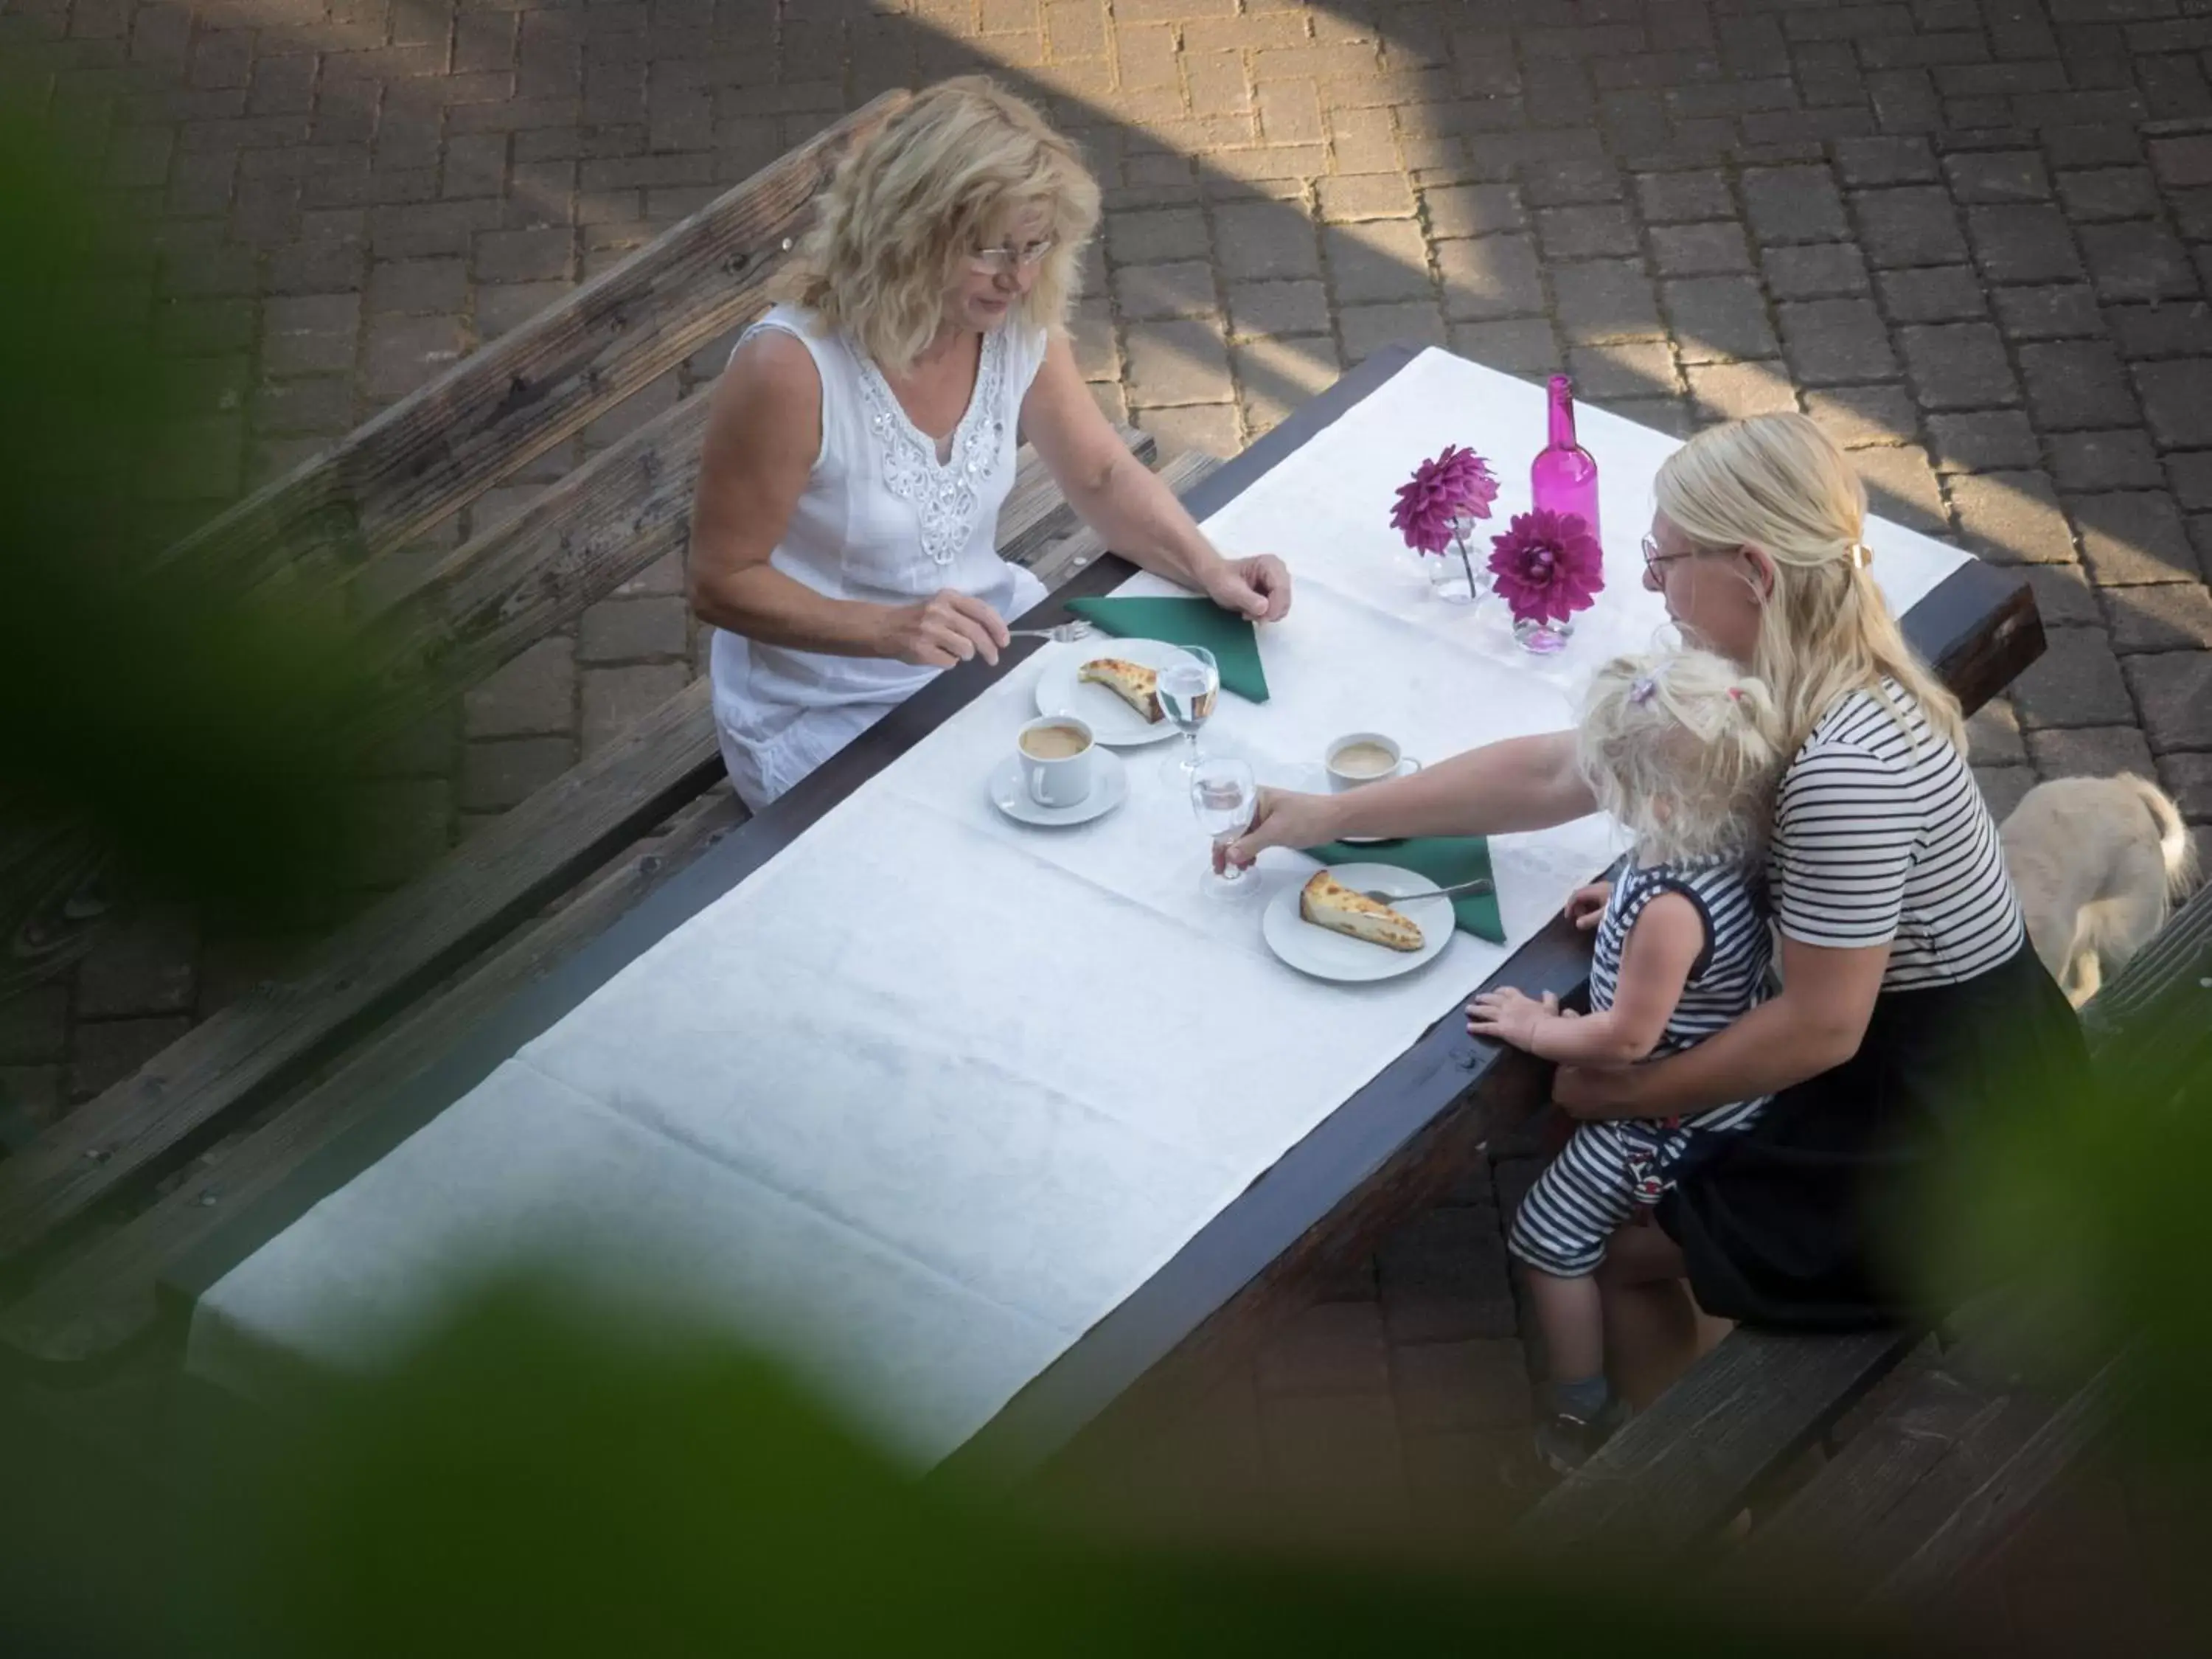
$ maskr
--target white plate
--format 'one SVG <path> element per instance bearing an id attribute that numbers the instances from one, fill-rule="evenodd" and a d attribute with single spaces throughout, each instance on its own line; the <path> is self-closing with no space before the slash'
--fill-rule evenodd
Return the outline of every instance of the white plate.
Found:
<path id="1" fill-rule="evenodd" d="M 1101 658 L 1117 658 L 1157 670 L 1182 654 L 1181 647 L 1162 641 L 1140 638 L 1107 639 L 1085 642 L 1072 651 L 1060 653 L 1042 670 L 1036 684 L 1037 708 L 1041 714 L 1072 714 L 1089 723 L 1099 744 L 1119 746 L 1140 746 L 1179 735 L 1175 725 L 1165 719 L 1149 724 L 1118 696 L 1100 684 L 1079 682 L 1076 677 L 1083 665 Z"/>
<path id="2" fill-rule="evenodd" d="M 1273 951 L 1290 966 L 1318 977 L 1351 982 L 1379 981 L 1413 971 L 1441 954 L 1448 947 L 1456 922 L 1451 902 L 1448 898 L 1413 899 L 1393 906 L 1422 928 L 1425 944 L 1418 952 L 1400 952 L 1308 923 L 1299 914 L 1299 896 L 1308 875 L 1288 884 L 1268 902 L 1262 918 L 1263 938 Z M 1435 892 L 1438 884 L 1415 872 L 1383 864 L 1349 863 L 1334 866 L 1333 873 L 1348 887 L 1407 893 Z"/>
<path id="3" fill-rule="evenodd" d="M 1119 756 L 1101 747 L 1094 750 L 1092 791 L 1083 801 L 1072 806 L 1054 807 L 1036 804 L 1024 787 L 1018 757 L 1008 755 L 994 769 L 988 782 L 992 803 L 1010 817 L 1036 827 L 1063 827 L 1086 823 L 1109 812 L 1127 800 L 1128 787 L 1127 768 Z"/>

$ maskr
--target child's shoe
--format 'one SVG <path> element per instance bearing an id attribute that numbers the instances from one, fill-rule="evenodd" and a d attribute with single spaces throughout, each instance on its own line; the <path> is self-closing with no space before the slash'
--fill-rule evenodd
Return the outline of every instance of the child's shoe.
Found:
<path id="1" fill-rule="evenodd" d="M 1534 1432 L 1536 1449 L 1545 1462 L 1556 1473 L 1567 1476 L 1583 1466 L 1627 1420 L 1628 1413 L 1621 1401 L 1609 1398 L 1600 1410 L 1587 1418 L 1565 1408 L 1557 1409 L 1548 1419 L 1539 1423 Z"/>

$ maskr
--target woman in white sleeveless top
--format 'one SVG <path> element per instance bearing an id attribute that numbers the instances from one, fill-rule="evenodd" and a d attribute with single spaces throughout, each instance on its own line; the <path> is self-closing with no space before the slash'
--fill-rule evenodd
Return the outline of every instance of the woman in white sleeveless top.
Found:
<path id="1" fill-rule="evenodd" d="M 711 675 L 720 744 L 738 793 L 755 811 L 775 799 L 943 669 L 979 655 L 992 664 L 1008 642 L 1006 623 L 1046 597 L 1038 580 L 995 554 L 995 521 L 1014 478 L 1017 439 L 1026 435 L 1079 514 L 1123 556 L 1260 621 L 1281 617 L 1290 600 L 1289 575 L 1273 556 L 1224 561 L 1161 482 L 1127 452 L 1085 387 L 1061 325 L 1098 210 L 1098 190 L 1073 151 L 1030 106 L 977 76 L 927 89 L 840 164 L 782 302 L 743 336 L 713 397 L 691 529 L 690 589 L 694 611 L 713 628 Z"/>

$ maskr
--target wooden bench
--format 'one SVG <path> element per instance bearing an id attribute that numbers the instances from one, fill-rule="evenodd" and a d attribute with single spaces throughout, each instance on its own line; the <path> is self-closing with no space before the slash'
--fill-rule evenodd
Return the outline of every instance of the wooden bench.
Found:
<path id="1" fill-rule="evenodd" d="M 723 775 L 702 679 L 336 932 L 283 980 L 258 986 L 0 1164 L 0 1334 L 20 1357 L 66 1369 L 116 1354 L 155 1324 L 156 1280 L 220 1223 L 276 1186 L 524 986 L 586 944 L 745 818 Z M 522 511 L 410 577 L 391 555 L 636 391 L 750 319 L 844 147 L 904 100 L 893 93 L 832 127 L 168 552 L 240 580 L 343 596 L 382 672 L 362 738 L 401 733 L 663 556 L 684 550 L 708 394 L 702 389 L 545 488 Z M 999 550 L 1055 587 L 1104 550 L 1078 523 L 1035 454 L 1025 447 L 999 527 Z M 1162 470 L 1180 493 L 1215 465 L 1194 455 Z M 1152 441 L 1125 428 L 1123 440 L 1150 463 Z M 226 1135 L 220 1158 L 192 1160 Z"/>
<path id="2" fill-rule="evenodd" d="M 1705 1561 L 1717 1585 L 1751 1595 L 1762 1585 L 1819 1585 L 1847 1601 L 1899 1609 L 1926 1601 L 1995 1558 L 2029 1513 L 2097 1445 L 2134 1381 L 2130 1351 L 2086 1354 L 2026 1377 L 2015 1364 L 2039 1311 L 2026 1285 L 1961 1310 L 1941 1334 L 1893 1329 L 1814 1336 L 1742 1328 L 1733 1333 L 1523 1519 L 1521 1540 L 1544 1556 L 1601 1552 L 1655 1573 Z M 2212 884 L 2198 891 L 2083 1012 L 2095 1065 L 2123 1086 L 2130 1106 L 2154 1108 L 2212 1077 Z M 1755 1522 L 1738 1548 L 1716 1552 L 1717 1538 L 1748 1506 Z"/>

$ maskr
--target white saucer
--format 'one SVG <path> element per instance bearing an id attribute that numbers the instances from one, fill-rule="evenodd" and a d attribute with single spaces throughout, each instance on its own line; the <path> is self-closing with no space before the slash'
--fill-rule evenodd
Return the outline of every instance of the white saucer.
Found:
<path id="1" fill-rule="evenodd" d="M 1085 823 L 1110 812 L 1126 800 L 1128 791 L 1127 767 L 1119 756 L 1102 747 L 1094 749 L 1092 789 L 1084 801 L 1060 808 L 1036 804 L 1024 789 L 1018 757 L 1008 755 L 993 769 L 988 780 L 988 793 L 994 805 L 1012 819 L 1036 827 L 1065 827 Z"/>
<path id="2" fill-rule="evenodd" d="M 1315 976 L 1346 982 L 1377 981 L 1412 972 L 1442 954 L 1450 942 L 1457 921 L 1448 898 L 1413 899 L 1393 906 L 1422 929 L 1425 942 L 1419 951 L 1400 952 L 1308 923 L 1299 914 L 1299 899 L 1307 875 L 1291 881 L 1270 899 L 1262 917 L 1263 939 L 1276 955 L 1291 966 Z M 1438 884 L 1410 871 L 1384 864 L 1348 863 L 1334 866 L 1333 873 L 1348 887 L 1408 893 L 1435 892 Z"/>
<path id="3" fill-rule="evenodd" d="M 1102 658 L 1115 658 L 1157 669 L 1184 654 L 1179 647 L 1156 639 L 1111 637 L 1084 642 L 1073 651 L 1059 653 L 1044 668 L 1036 682 L 1036 701 L 1040 714 L 1075 714 L 1090 725 L 1099 744 L 1138 747 L 1178 736 L 1176 726 L 1167 720 L 1149 723 L 1117 695 L 1098 684 L 1079 682 L 1076 676 L 1085 664 Z"/>

